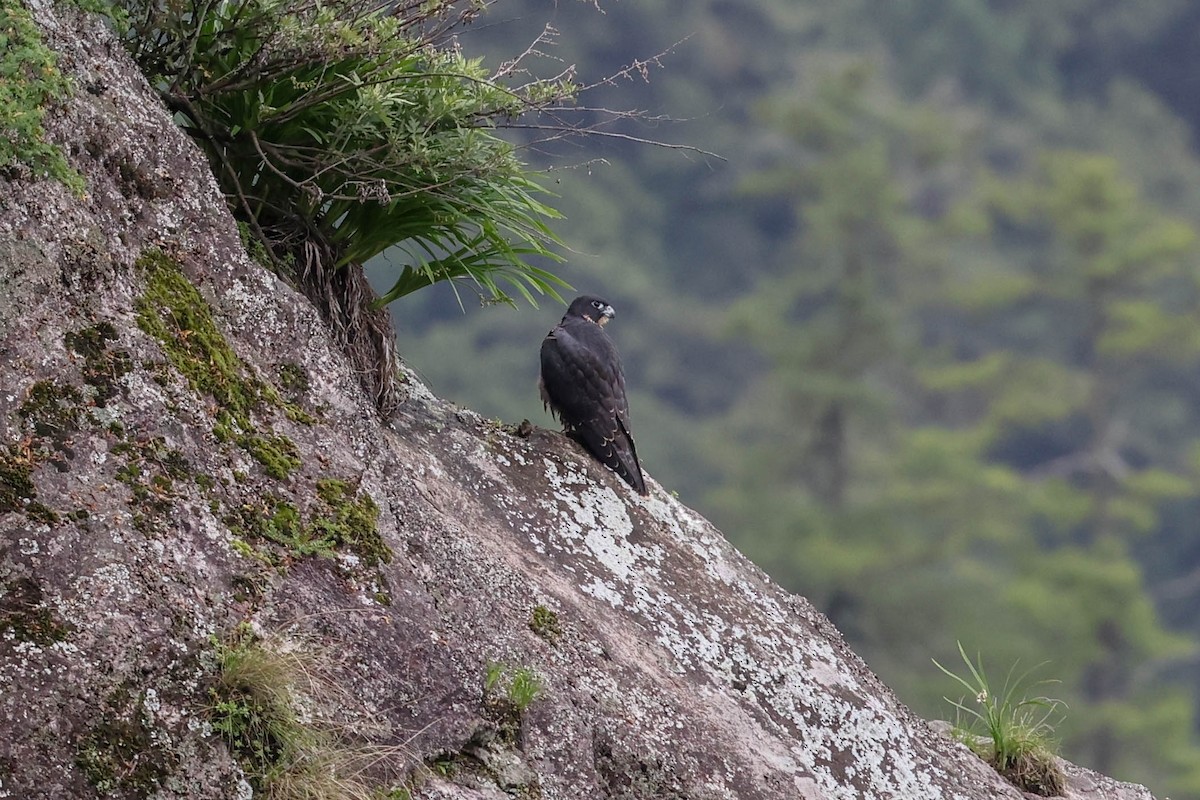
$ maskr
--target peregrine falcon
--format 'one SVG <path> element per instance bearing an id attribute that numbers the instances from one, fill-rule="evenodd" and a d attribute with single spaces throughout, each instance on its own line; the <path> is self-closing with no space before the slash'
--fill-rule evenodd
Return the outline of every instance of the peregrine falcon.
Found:
<path id="1" fill-rule="evenodd" d="M 601 462 L 614 471 L 643 496 L 647 493 L 630 428 L 624 377 L 618 352 L 603 327 L 615 314 L 609 302 L 590 296 L 580 296 L 573 301 L 559 324 L 547 334 L 541 345 L 539 389 L 543 403 L 562 423 L 566 434 L 582 444 Z"/>

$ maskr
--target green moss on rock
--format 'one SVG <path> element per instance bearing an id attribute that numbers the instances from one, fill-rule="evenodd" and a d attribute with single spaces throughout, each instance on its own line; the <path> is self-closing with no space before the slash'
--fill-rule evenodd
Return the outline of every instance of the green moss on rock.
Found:
<path id="1" fill-rule="evenodd" d="M 46 604 L 40 586 L 32 579 L 24 577 L 6 583 L 0 596 L 0 638 L 6 638 L 10 633 L 17 642 L 30 642 L 43 647 L 66 639 L 73 632 L 73 626 L 58 617 Z"/>
<path id="2" fill-rule="evenodd" d="M 355 554 L 366 567 L 373 567 L 392 561 L 392 553 L 380 536 L 377 528 L 378 508 L 370 497 L 357 491 L 350 483 L 336 479 L 321 479 L 315 484 L 319 501 L 305 515 L 292 504 L 276 496 L 268 496 L 254 504 L 246 504 L 226 518 L 226 522 L 237 535 L 245 538 L 266 540 L 282 547 L 292 555 L 302 557 L 314 556 L 332 558 L 339 550 L 347 550 Z"/>
<path id="3" fill-rule="evenodd" d="M 36 383 L 31 387 L 18 412 L 26 427 L 43 445 L 47 445 L 69 458 L 73 457 L 72 437 L 80 428 L 83 416 L 80 407 L 83 400 L 82 394 L 76 387 L 49 380 L 44 380 Z"/>
<path id="4" fill-rule="evenodd" d="M 287 479 L 301 464 L 295 444 L 285 436 L 256 428 L 252 415 L 277 407 L 296 421 L 313 422 L 313 418 L 291 403 L 285 402 L 275 388 L 254 376 L 248 365 L 238 357 L 218 328 L 208 305 L 174 260 L 160 251 L 148 251 L 136 262 L 146 277 L 147 288 L 135 304 L 138 328 L 160 342 L 170 362 L 184 377 L 195 392 L 212 397 L 219 409 L 212 429 L 218 440 L 236 444 L 261 463 L 267 474 L 279 480 Z"/>
<path id="5" fill-rule="evenodd" d="M 199 484 L 201 476 L 195 475 L 191 464 L 181 451 L 168 446 L 164 437 L 129 439 L 115 443 L 109 448 L 109 453 L 122 461 L 115 474 L 116 479 L 128 487 L 131 493 L 129 504 L 133 512 L 134 528 L 149 535 L 158 523 L 163 523 L 171 517 L 177 492 L 175 483 L 194 480 Z"/>
<path id="6" fill-rule="evenodd" d="M 377 523 L 380 509 L 369 496 L 343 480 L 328 478 L 316 481 L 317 495 L 329 509 L 329 513 L 318 517 L 314 525 L 341 546 L 349 548 L 368 566 L 376 566 L 382 563 L 391 563 L 392 553 L 378 532 Z"/>
<path id="7" fill-rule="evenodd" d="M 227 412 L 221 412 L 217 415 L 213 430 L 214 434 L 219 441 L 235 443 L 262 464 L 268 475 L 280 480 L 284 480 L 301 465 L 297 449 L 293 441 L 285 436 L 272 434 L 264 435 L 254 432 L 245 432 L 240 429 L 235 419 Z"/>
<path id="8" fill-rule="evenodd" d="M 105 321 L 93 326 L 76 331 L 66 333 L 64 339 L 66 346 L 78 354 L 90 360 L 100 357 L 107 348 L 107 342 L 116 340 L 117 336 L 114 326 L 109 322 Z"/>
<path id="9" fill-rule="evenodd" d="M 139 329 L 161 342 L 168 358 L 196 392 L 210 396 L 243 430 L 251 428 L 251 414 L 263 405 L 267 390 L 261 381 L 247 376 L 248 370 L 218 329 L 208 304 L 187 278 L 174 260 L 157 250 L 144 253 L 136 264 L 146 277 L 147 288 L 135 304 Z"/>
<path id="10" fill-rule="evenodd" d="M 133 702 L 127 690 L 119 689 L 106 700 L 103 712 L 80 742 L 76 762 L 86 778 L 102 797 L 120 796 L 147 798 L 155 796 L 174 768 L 176 757 L 155 738 L 145 719 L 145 698 L 141 695 Z"/>
<path id="11" fill-rule="evenodd" d="M 32 482 L 32 460 L 22 455 L 15 445 L 0 453 L 0 513 L 19 511 L 24 510 L 28 502 L 36 496 L 35 488 Z"/>
<path id="12" fill-rule="evenodd" d="M 335 542 L 322 536 L 320 532 L 304 521 L 295 506 L 277 497 L 267 496 L 262 505 L 243 505 L 237 512 L 225 520 L 236 533 L 247 538 L 265 539 L 282 547 L 292 555 L 302 557 L 312 556 L 331 557 L 335 554 Z"/>
<path id="13" fill-rule="evenodd" d="M 32 480 L 32 474 L 35 463 L 35 457 L 31 450 L 25 450 L 15 444 L 0 451 L 0 514 L 12 512 L 23 513 L 33 520 L 51 525 L 56 524 L 59 518 L 56 512 L 37 500 L 37 492 Z"/>
<path id="14" fill-rule="evenodd" d="M 268 475 L 280 480 L 285 479 L 302 464 L 295 444 L 286 436 L 276 435 L 241 434 L 236 439 L 237 443 L 253 457 L 261 463 Z"/>
<path id="15" fill-rule="evenodd" d="M 42 503 L 34 501 L 29 503 L 25 509 L 25 513 L 31 520 L 49 525 L 56 525 L 60 520 L 59 514 Z"/>
<path id="16" fill-rule="evenodd" d="M 67 471 L 69 460 L 75 456 L 74 439 L 84 420 L 82 393 L 74 386 L 44 379 L 31 386 L 17 412 L 29 437 L 23 447 L 11 446 L 0 460 L 0 510 L 21 510 L 37 521 L 55 525 L 58 515 L 43 504 L 34 501 L 32 471 L 40 461 L 48 461 L 61 471 Z"/>
<path id="17" fill-rule="evenodd" d="M 538 605 L 532 610 L 529 625 L 530 629 L 536 634 L 551 644 L 555 644 L 562 635 L 562 628 L 557 614 L 543 605 Z"/>
<path id="18" fill-rule="evenodd" d="M 295 400 L 301 397 L 309 391 L 311 387 L 310 381 L 307 371 L 299 365 L 294 363 L 281 364 L 278 369 L 280 384 L 284 391 L 288 393 L 291 399 Z"/>
<path id="19" fill-rule="evenodd" d="M 285 363 L 278 367 L 279 384 L 287 399 L 283 404 L 284 413 L 292 420 L 305 425 L 311 425 L 317 423 L 317 418 L 305 410 L 301 405 L 302 398 L 311 390 L 311 384 L 307 371 L 299 365 L 294 363 Z"/>
<path id="20" fill-rule="evenodd" d="M 124 390 L 118 381 L 132 369 L 132 359 L 127 351 L 110 348 L 108 343 L 118 339 L 114 326 L 108 321 L 76 331 L 68 332 L 63 339 L 67 347 L 84 359 L 82 370 L 85 382 L 94 388 L 96 395 L 94 402 L 97 406 L 104 407 L 108 401 Z"/>
<path id="21" fill-rule="evenodd" d="M 57 69 L 57 56 L 42 41 L 41 34 L 30 13 L 19 0 L 0 0 L 0 90 L 0 170 L 21 163 L 39 176 L 49 176 L 62 182 L 79 196 L 86 190 L 82 177 L 69 166 L 60 148 L 47 141 L 43 123 L 48 105 L 71 95 L 71 82 Z"/>

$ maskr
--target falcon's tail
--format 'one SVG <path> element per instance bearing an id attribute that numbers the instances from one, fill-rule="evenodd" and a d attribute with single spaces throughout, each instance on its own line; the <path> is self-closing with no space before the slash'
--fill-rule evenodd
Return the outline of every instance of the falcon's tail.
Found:
<path id="1" fill-rule="evenodd" d="M 640 495 L 644 496 L 648 495 L 636 450 L 634 439 L 619 419 L 618 421 L 628 452 L 624 452 L 624 448 L 618 448 L 618 452 L 621 456 L 622 468 L 616 470 Z"/>
<path id="2" fill-rule="evenodd" d="M 589 426 L 582 426 L 567 430 L 568 434 L 585 446 L 599 461 L 615 472 L 641 495 L 648 495 L 633 439 L 623 424 L 618 420 L 618 428 L 607 436 Z"/>

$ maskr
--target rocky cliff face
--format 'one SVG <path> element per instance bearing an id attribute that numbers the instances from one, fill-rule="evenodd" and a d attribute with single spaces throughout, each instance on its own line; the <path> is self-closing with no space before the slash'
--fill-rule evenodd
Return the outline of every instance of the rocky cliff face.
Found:
<path id="1" fill-rule="evenodd" d="M 99 20 L 43 4 L 35 20 L 78 90 L 50 119 L 50 134 L 88 181 L 80 199 L 59 184 L 10 173 L 0 188 L 0 798 L 140 797 L 619 798 L 1020 798 L 990 767 L 910 714 L 803 598 L 785 594 L 702 519 L 657 487 L 642 499 L 557 433 L 535 429 L 528 437 L 432 397 L 410 376 L 399 412 L 380 419 L 312 307 L 248 258 L 201 157 L 170 119 Z M 1071 798 L 1150 798 L 1146 791 L 1067 766 Z"/>

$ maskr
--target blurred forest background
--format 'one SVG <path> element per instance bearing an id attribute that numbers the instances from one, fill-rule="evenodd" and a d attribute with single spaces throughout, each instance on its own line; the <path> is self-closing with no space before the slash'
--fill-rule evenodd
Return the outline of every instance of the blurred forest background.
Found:
<path id="1" fill-rule="evenodd" d="M 694 146 L 727 159 L 608 138 L 541 143 L 546 132 L 515 130 L 566 216 L 554 228 L 571 250 L 559 273 L 576 288 L 606 296 L 618 310 L 611 331 L 624 357 L 639 451 L 648 473 L 712 519 L 775 579 L 823 609 L 882 678 L 921 715 L 953 718 L 942 696 L 956 689 L 930 662 L 959 666 L 957 640 L 999 680 L 1015 660 L 1062 682 L 1042 689 L 1070 705 L 1059 731 L 1066 757 L 1178 800 L 1200 797 L 1200 62 L 1200 4 L 1183 0 L 838 0 L 601 0 L 504 0 L 458 38 L 462 48 L 496 66 L 526 49 L 548 23 L 562 33 L 538 69 L 545 75 L 574 64 L 585 83 L 647 58 L 647 68 L 584 93 L 582 106 L 646 110 L 647 118 L 608 131 Z M 481 307 L 469 288 L 442 285 L 393 304 L 400 353 L 440 394 L 491 417 L 554 426 L 536 398 L 537 349 L 562 307 Z"/>

